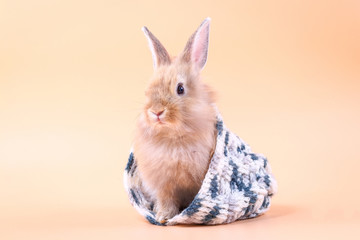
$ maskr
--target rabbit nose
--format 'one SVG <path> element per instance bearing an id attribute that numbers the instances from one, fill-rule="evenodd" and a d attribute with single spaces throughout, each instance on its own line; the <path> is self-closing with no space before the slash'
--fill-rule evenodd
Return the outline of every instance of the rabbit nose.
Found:
<path id="1" fill-rule="evenodd" d="M 154 114 L 158 117 L 162 115 L 164 111 L 165 110 L 160 110 L 162 111 L 154 112 L 152 113 Z"/>

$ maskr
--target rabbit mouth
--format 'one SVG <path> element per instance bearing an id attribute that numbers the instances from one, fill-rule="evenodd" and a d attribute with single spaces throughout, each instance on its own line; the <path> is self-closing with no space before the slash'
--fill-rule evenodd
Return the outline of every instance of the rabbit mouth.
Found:
<path id="1" fill-rule="evenodd" d="M 160 125 L 164 125 L 166 123 L 164 121 L 159 118 L 158 118 L 155 123 L 156 124 Z"/>
<path id="2" fill-rule="evenodd" d="M 149 116 L 149 120 L 150 124 L 154 126 L 155 127 L 162 127 L 167 124 L 167 123 L 164 117 L 159 117 Z"/>

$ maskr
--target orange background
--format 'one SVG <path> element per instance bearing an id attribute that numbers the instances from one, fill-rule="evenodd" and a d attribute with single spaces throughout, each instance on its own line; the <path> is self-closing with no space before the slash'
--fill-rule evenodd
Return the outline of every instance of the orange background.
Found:
<path id="1" fill-rule="evenodd" d="M 160 239 L 164 237 L 172 239 L 197 238 L 237 239 L 241 238 L 292 239 L 360 239 L 359 171 L 360 159 L 360 1 L 352 1 L 188 1 L 13 1 L 1 0 L 0 5 L 0 239 L 130 239 L 135 238 Z M 279 192 L 273 199 L 273 204 L 269 212 L 259 218 L 216 227 L 158 227 L 148 224 L 130 205 L 123 187 L 122 177 L 135 127 L 135 119 L 141 110 L 146 83 L 152 73 L 151 55 L 140 27 L 146 24 L 172 54 L 178 54 L 203 19 L 208 16 L 212 17 L 209 58 L 202 77 L 219 92 L 218 106 L 228 127 L 251 145 L 254 151 L 267 155 L 279 184 Z"/>

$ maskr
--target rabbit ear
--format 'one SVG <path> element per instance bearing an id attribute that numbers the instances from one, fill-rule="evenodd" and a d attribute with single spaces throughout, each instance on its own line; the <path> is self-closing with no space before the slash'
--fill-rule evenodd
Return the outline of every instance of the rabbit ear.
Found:
<path id="1" fill-rule="evenodd" d="M 182 58 L 187 62 L 190 62 L 194 64 L 201 70 L 205 66 L 207 59 L 209 40 L 209 34 L 210 18 L 206 18 L 202 23 L 194 34 L 189 39 L 183 52 Z"/>
<path id="2" fill-rule="evenodd" d="M 153 60 L 153 64 L 155 70 L 158 66 L 168 64 L 171 62 L 169 55 L 166 50 L 157 38 L 144 26 L 142 29 L 148 41 L 150 50 L 151 50 Z"/>

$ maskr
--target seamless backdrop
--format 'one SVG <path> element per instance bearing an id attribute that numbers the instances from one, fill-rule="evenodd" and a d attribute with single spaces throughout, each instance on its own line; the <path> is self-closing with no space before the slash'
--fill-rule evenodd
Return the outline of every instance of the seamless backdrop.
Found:
<path id="1" fill-rule="evenodd" d="M 0 239 L 129 239 L 146 236 L 150 239 L 216 238 L 319 239 L 359 239 L 360 209 L 359 205 L 360 129 L 360 2 L 355 0 L 335 1 L 281 1 L 137 1 L 39 1 L 14 1 L 0 0 Z M 207 16 L 212 17 L 208 60 L 202 79 L 218 91 L 218 106 L 228 127 L 252 146 L 253 150 L 266 154 L 279 184 L 279 192 L 274 198 L 270 211 L 261 217 L 224 226 L 208 227 L 175 227 L 161 228 L 148 224 L 130 205 L 123 187 L 122 176 L 132 141 L 136 118 L 141 110 L 144 99 L 144 90 L 152 71 L 151 55 L 141 29 L 144 24 L 157 36 L 171 54 L 176 55 L 183 49 L 188 38 Z"/>

